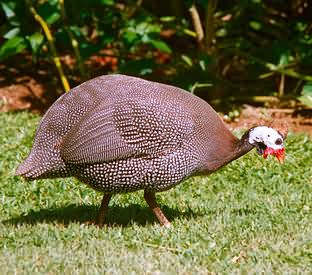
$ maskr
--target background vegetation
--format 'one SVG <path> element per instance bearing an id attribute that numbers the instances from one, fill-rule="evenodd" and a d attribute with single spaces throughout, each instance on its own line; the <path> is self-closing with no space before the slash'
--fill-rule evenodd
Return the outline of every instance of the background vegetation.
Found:
<path id="1" fill-rule="evenodd" d="M 208 177 L 191 178 L 169 191 L 158 195 L 161 207 L 172 222 L 173 228 L 165 229 L 160 227 L 144 201 L 141 192 L 114 196 L 108 215 L 108 225 L 101 229 L 83 224 L 96 216 L 102 195 L 71 178 L 26 182 L 14 175 L 14 171 L 30 150 L 39 116 L 26 112 L 0 113 L 0 274 L 56 274 L 60 273 L 89 274 L 106 273 L 125 274 L 234 274 L 284 273 L 297 274 L 312 274 L 312 172 L 311 168 L 312 142 L 307 136 L 290 134 L 286 142 L 287 154 L 285 166 L 279 165 L 271 159 L 265 160 L 252 152 Z M 10 86 L 14 81 L 14 64 L 26 63 L 36 75 L 47 74 L 45 91 L 57 93 L 49 78 L 64 92 L 84 81 L 98 75 L 119 72 L 177 85 L 201 96 L 214 104 L 231 107 L 240 102 L 250 102 L 283 107 L 312 108 L 312 4 L 307 0 L 208 0 L 172 0 L 164 1 L 142 0 L 0 0 L 0 70 L 6 67 L 13 76 L 9 80 Z"/>
<path id="2" fill-rule="evenodd" d="M 306 0 L 250 0 L 238 1 L 198 0 L 194 1 L 186 0 L 153 1 L 149 0 L 122 1 L 114 0 L 19 0 L 2 0 L 1 4 L 0 53 L 0 62 L 7 62 L 14 55 L 27 52 L 32 55 L 31 61 L 38 69 L 44 61 L 56 64 L 55 75 L 59 75 L 64 90 L 96 75 L 113 72 L 117 72 L 142 76 L 178 85 L 211 100 L 222 97 L 229 101 L 246 100 L 265 102 L 277 102 L 287 99 L 298 99 L 306 106 L 312 106 L 312 19 L 312 4 Z M 66 62 L 61 58 L 68 54 L 73 62 Z"/>

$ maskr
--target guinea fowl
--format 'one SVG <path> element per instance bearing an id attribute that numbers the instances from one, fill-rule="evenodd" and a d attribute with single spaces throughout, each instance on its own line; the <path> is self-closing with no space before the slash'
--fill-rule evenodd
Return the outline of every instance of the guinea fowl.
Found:
<path id="1" fill-rule="evenodd" d="M 284 161 L 285 152 L 283 143 L 286 135 L 275 129 L 265 126 L 260 126 L 249 129 L 241 139 L 236 138 L 226 127 L 218 115 L 207 102 L 179 88 L 124 75 L 110 75 L 98 77 L 81 84 L 59 98 L 48 110 L 41 120 L 35 138 L 33 147 L 27 159 L 18 167 L 16 174 L 31 180 L 35 179 L 73 176 L 95 189 L 104 193 L 100 209 L 96 221 L 98 225 L 103 226 L 105 213 L 112 194 L 144 190 L 144 198 L 162 225 L 169 226 L 170 224 L 156 202 L 155 193 L 168 190 L 190 176 L 201 174 L 208 174 L 214 171 L 245 154 L 255 147 L 262 156 L 275 155 L 280 162 Z"/>

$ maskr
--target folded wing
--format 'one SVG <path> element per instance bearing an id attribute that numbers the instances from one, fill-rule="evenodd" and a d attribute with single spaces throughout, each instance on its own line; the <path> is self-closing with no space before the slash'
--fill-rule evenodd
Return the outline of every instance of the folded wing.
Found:
<path id="1" fill-rule="evenodd" d="M 91 111 L 67 133 L 60 144 L 61 155 L 64 161 L 71 163 L 87 163 L 108 162 L 114 160 L 140 156 L 151 157 L 171 152 L 182 145 L 184 137 L 192 131 L 193 123 L 184 110 L 178 103 L 172 102 L 164 102 L 160 103 L 150 100 L 144 100 L 140 101 L 131 99 L 123 98 L 110 105 L 100 104 Z"/>

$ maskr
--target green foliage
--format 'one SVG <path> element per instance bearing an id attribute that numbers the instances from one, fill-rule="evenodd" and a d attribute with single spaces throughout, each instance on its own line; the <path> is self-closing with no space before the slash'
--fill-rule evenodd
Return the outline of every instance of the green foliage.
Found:
<path id="1" fill-rule="evenodd" d="M 136 10 L 135 4 L 125 5 L 112 0 L 95 0 L 91 1 L 75 0 L 69 0 L 65 1 L 65 19 L 61 15 L 61 8 L 58 0 L 40 1 L 31 1 L 33 2 L 22 1 L 6 0 L 2 5 L 2 9 L 6 17 L 5 31 L 4 38 L 7 39 L 0 49 L 0 60 L 4 60 L 15 54 L 18 54 L 26 48 L 31 51 L 35 60 L 43 54 L 42 49 L 47 47 L 47 42 L 43 35 L 39 25 L 35 22 L 29 10 L 30 8 L 29 3 L 33 4 L 39 14 L 52 30 L 57 47 L 64 50 L 70 49 L 72 41 L 68 34 L 68 30 L 71 32 L 78 43 L 81 57 L 85 60 L 91 56 L 98 54 L 100 50 L 113 43 L 120 49 L 120 54 L 121 58 L 120 63 L 124 63 L 124 48 L 134 54 L 141 53 L 144 48 L 148 46 L 145 59 L 155 48 L 165 53 L 171 53 L 171 49 L 169 45 L 159 37 L 162 29 L 162 23 L 143 10 Z M 133 9 L 139 16 L 132 17 L 130 13 Z M 24 25 L 25 17 L 29 19 L 32 24 L 28 23 Z M 93 38 L 90 38 L 90 33 L 94 33 Z"/>
<path id="2" fill-rule="evenodd" d="M 157 39 L 157 34 L 158 36 L 162 28 L 157 24 L 151 24 L 151 18 L 144 18 L 143 17 L 144 21 L 134 19 L 129 21 L 124 29 L 122 33 L 122 37 L 127 45 L 130 46 L 130 51 L 134 51 L 137 45 L 143 44 L 149 44 L 162 51 L 167 53 L 171 53 L 171 50 L 167 44 L 163 41 Z"/>
<path id="3" fill-rule="evenodd" d="M 308 82 L 303 88 L 302 90 L 302 94 L 299 98 L 300 101 L 305 105 L 311 108 L 312 108 L 312 82 Z"/>
<path id="4" fill-rule="evenodd" d="M 14 55 L 19 53 L 24 50 L 27 46 L 27 41 L 25 35 L 29 26 L 29 21 L 27 24 L 26 20 L 27 16 L 23 16 L 23 12 L 22 12 L 25 7 L 22 2 L 16 1 L 2 1 L 1 6 L 2 10 L 7 20 L 7 24 L 1 28 L 2 33 L 1 33 L 6 40 L 0 47 L 0 61 L 4 60 Z"/>
<path id="5" fill-rule="evenodd" d="M 104 55 L 113 56 L 118 64 L 106 69 L 110 71 L 132 74 L 147 75 L 163 74 L 172 83 L 190 89 L 196 83 L 212 83 L 212 87 L 220 82 L 231 91 L 229 96 L 233 96 L 232 85 L 244 86 L 246 82 L 254 81 L 254 92 L 247 88 L 247 94 L 236 94 L 244 96 L 250 93 L 262 95 L 291 95 L 299 98 L 300 88 L 306 84 L 299 81 L 312 81 L 311 71 L 312 67 L 312 34 L 311 21 L 312 7 L 300 1 L 294 6 L 291 1 L 271 1 L 267 0 L 237 1 L 196 0 L 192 1 L 172 0 L 166 3 L 152 1 L 84 0 L 64 0 L 65 17 L 63 15 L 59 0 L 19 0 L 5 0 L 0 3 L 5 20 L 0 29 L 3 43 L 0 47 L 0 60 L 3 61 L 26 50 L 32 53 L 34 62 L 47 56 L 47 41 L 40 27 L 30 12 L 30 3 L 50 27 L 54 37 L 57 48 L 61 53 L 73 53 L 73 38 L 77 44 L 82 63 L 91 57 Z M 212 24 L 213 43 L 210 49 L 205 48 L 205 36 L 202 43 L 197 43 L 194 24 L 189 13 L 190 5 L 196 5 L 204 33 L 206 25 Z M 208 16 L 207 8 L 211 2 L 219 3 L 211 22 L 206 22 Z M 285 76 L 285 92 L 277 91 L 281 85 L 275 85 L 276 78 L 280 78 Z M 271 87 L 260 89 L 262 82 L 265 88 L 268 82 Z M 237 75 L 239 75 L 240 82 L 236 83 Z M 305 105 L 307 100 L 301 100 Z"/>
<path id="6" fill-rule="evenodd" d="M 116 195 L 112 199 L 107 218 L 109 225 L 101 229 L 94 226 L 86 226 L 85 222 L 95 217 L 101 200 L 101 195 L 73 178 L 29 181 L 14 176 L 14 171 L 30 150 L 35 130 L 40 117 L 24 112 L 18 113 L 0 113 L 0 152 L 1 169 L 0 174 L 0 269 L 3 274 L 96 274 L 105 272 L 115 274 L 177 274 L 209 274 L 281 274 L 286 272 L 297 274 L 310 274 L 312 270 L 312 210 L 311 160 L 312 156 L 312 141 L 307 136 L 290 134 L 286 141 L 287 160 L 284 165 L 280 165 L 272 158 L 264 160 L 254 151 L 228 165 L 218 172 L 205 177 L 192 178 L 170 190 L 157 195 L 161 207 L 172 222 L 172 229 L 161 228 L 144 201 L 142 192 Z"/>
<path id="7" fill-rule="evenodd" d="M 58 0 L 48 0 L 50 1 L 45 1 L 41 2 L 42 4 L 38 6 L 38 12 L 42 17 L 49 25 L 51 25 L 57 22 L 61 18 L 59 5 Z"/>
<path id="8" fill-rule="evenodd" d="M 23 50 L 27 47 L 25 40 L 23 37 L 16 36 L 9 39 L 1 46 L 0 51 L 0 61 L 5 59 L 11 56 L 21 52 Z"/>

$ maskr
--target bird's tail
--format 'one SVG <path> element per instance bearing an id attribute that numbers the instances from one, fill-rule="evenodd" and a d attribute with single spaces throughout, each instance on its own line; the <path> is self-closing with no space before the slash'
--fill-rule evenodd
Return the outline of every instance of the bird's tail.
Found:
<path id="1" fill-rule="evenodd" d="M 30 154 L 26 160 L 18 166 L 17 170 L 15 171 L 15 175 L 18 176 L 22 176 L 27 179 L 34 179 L 40 177 L 45 171 L 44 167 L 42 162 L 41 165 L 38 165 L 38 161 L 34 158 L 32 154 Z"/>
<path id="2" fill-rule="evenodd" d="M 65 164 L 60 157 L 56 157 L 53 153 L 54 158 L 47 153 L 43 155 L 37 153 L 31 152 L 25 161 L 19 165 L 15 173 L 16 176 L 22 176 L 27 179 L 30 180 L 41 178 L 52 178 L 50 177 L 68 176 L 69 173 L 67 169 Z"/>

